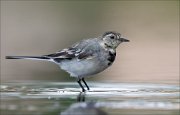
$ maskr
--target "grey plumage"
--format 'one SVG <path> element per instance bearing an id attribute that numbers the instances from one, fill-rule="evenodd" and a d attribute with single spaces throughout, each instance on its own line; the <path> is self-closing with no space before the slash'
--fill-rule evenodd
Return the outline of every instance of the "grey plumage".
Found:
<path id="1" fill-rule="evenodd" d="M 66 71 L 73 77 L 77 78 L 78 82 L 81 87 L 84 92 L 85 90 L 81 83 L 81 79 L 85 84 L 86 86 L 89 90 L 89 88 L 84 79 L 84 78 L 98 73 L 104 70 L 108 67 L 114 62 L 116 55 L 116 49 L 119 44 L 123 42 L 128 42 L 129 40 L 119 37 L 121 36 L 119 33 L 115 32 L 105 32 L 103 35 L 97 38 L 94 38 L 83 40 L 77 43 L 68 48 L 64 49 L 52 54 L 40 56 L 6 56 L 6 59 L 26 59 L 41 60 L 50 61 L 55 63 L 62 69 Z"/>

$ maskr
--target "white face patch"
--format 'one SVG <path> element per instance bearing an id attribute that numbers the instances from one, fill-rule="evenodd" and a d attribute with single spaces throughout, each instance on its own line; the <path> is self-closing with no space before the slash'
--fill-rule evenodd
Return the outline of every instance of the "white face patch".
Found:
<path id="1" fill-rule="evenodd" d="M 103 40 L 104 41 L 107 39 L 104 37 Z"/>
<path id="2" fill-rule="evenodd" d="M 111 40 L 117 39 L 117 36 L 114 34 L 110 34 L 106 36 Z"/>
<path id="3" fill-rule="evenodd" d="M 121 36 L 117 35 L 117 39 L 120 39 L 120 37 Z"/>
<path id="4" fill-rule="evenodd" d="M 105 34 L 102 39 L 105 47 L 108 48 L 106 47 L 116 49 L 117 47 L 121 42 L 120 39 L 122 38 L 120 36 L 122 35 L 118 33 L 112 33 L 114 32 L 106 34 Z"/>
<path id="5" fill-rule="evenodd" d="M 109 34 L 106 36 L 110 37 L 111 36 L 116 36 L 113 34 Z"/>

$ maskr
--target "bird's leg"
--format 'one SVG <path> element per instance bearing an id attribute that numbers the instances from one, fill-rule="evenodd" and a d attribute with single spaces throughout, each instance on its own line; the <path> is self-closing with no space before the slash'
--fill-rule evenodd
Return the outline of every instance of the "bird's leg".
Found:
<path id="1" fill-rule="evenodd" d="M 81 83 L 81 79 L 80 79 L 77 81 L 79 85 L 82 89 L 82 92 L 85 92 L 85 90 Z"/>
<path id="2" fill-rule="evenodd" d="M 83 83 L 84 83 L 88 90 L 90 90 L 90 89 L 86 82 L 84 78 L 82 78 Z"/>

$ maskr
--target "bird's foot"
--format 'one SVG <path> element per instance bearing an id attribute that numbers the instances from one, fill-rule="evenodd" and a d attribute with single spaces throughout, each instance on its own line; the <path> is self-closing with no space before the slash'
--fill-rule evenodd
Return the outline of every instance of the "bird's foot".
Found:
<path id="1" fill-rule="evenodd" d="M 86 92 L 86 91 L 83 87 L 82 92 Z"/>
<path id="2" fill-rule="evenodd" d="M 90 89 L 88 86 L 87 90 L 89 91 Z"/>

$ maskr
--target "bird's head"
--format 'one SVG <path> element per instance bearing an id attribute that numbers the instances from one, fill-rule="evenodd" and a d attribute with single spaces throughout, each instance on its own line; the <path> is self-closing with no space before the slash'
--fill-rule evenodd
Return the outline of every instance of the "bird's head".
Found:
<path id="1" fill-rule="evenodd" d="M 105 46 L 108 47 L 115 49 L 117 48 L 120 43 L 124 42 L 128 42 L 130 41 L 124 38 L 121 38 L 121 34 L 116 32 L 108 31 L 110 32 L 106 32 L 102 35 L 102 39 Z"/>

